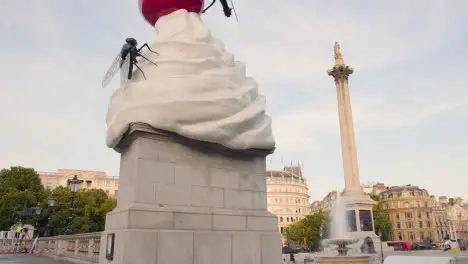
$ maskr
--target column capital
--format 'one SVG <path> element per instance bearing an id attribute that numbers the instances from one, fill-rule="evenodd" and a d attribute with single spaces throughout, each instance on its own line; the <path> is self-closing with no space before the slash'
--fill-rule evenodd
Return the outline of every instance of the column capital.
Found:
<path id="1" fill-rule="evenodd" d="M 335 80 L 335 81 L 344 80 L 348 80 L 349 75 L 353 74 L 354 70 L 352 67 L 345 65 L 335 65 L 333 68 L 328 70 L 327 72 L 329 76 L 333 76 Z"/>

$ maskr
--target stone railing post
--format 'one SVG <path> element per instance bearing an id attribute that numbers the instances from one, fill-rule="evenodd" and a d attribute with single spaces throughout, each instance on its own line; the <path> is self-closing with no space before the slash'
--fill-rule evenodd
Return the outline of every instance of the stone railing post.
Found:
<path id="1" fill-rule="evenodd" d="M 60 248 L 64 248 L 68 247 L 67 242 L 68 241 L 63 239 L 57 238 L 55 245 L 56 243 L 56 249 Z M 56 255 L 63 256 L 65 254 L 64 251 L 54 251 L 56 250 L 52 251 L 56 253 Z"/>
<path id="2" fill-rule="evenodd" d="M 80 239 L 76 239 L 74 245 L 74 255 L 77 256 L 78 254 L 79 248 L 78 250 L 79 244 Z"/>
<path id="3" fill-rule="evenodd" d="M 95 243 L 94 244 L 94 240 L 92 237 L 88 242 L 88 257 L 92 258 L 94 253 L 94 247 L 93 247 Z"/>

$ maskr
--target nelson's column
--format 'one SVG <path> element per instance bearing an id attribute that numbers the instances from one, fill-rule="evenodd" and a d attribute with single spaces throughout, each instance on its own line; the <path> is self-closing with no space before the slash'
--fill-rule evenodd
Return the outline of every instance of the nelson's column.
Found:
<path id="1" fill-rule="evenodd" d="M 376 202 L 363 192 L 360 185 L 360 181 L 357 158 L 357 154 L 354 131 L 350 98 L 348 83 L 348 76 L 354 72 L 353 68 L 344 64 L 343 56 L 341 52 L 339 43 L 335 42 L 334 50 L 335 60 L 335 64 L 332 69 L 328 70 L 328 75 L 334 77 L 337 93 L 339 118 L 341 139 L 345 186 L 342 196 L 343 201 L 346 205 L 348 224 L 348 235 L 354 237 L 362 238 L 369 236 L 375 239 L 376 235 L 374 231 L 372 208 Z"/>

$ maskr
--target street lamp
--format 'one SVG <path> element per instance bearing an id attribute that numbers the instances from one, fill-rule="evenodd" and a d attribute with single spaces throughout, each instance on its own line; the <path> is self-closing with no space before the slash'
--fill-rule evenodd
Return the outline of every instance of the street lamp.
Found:
<path id="1" fill-rule="evenodd" d="M 51 229 L 50 225 L 53 208 L 55 204 L 56 199 L 54 195 L 52 193 L 48 198 L 48 215 L 46 231 L 45 237 L 46 236 L 52 235 Z"/>
<path id="2" fill-rule="evenodd" d="M 380 229 L 378 232 L 378 235 L 380 239 L 379 238 L 380 242 L 381 256 L 381 262 L 384 263 L 384 257 L 383 248 L 382 241 L 383 233 Z"/>
<path id="3" fill-rule="evenodd" d="M 34 208 L 35 214 L 35 230 L 37 230 L 37 234 L 39 237 L 39 226 L 38 222 L 42 211 L 42 209 L 39 204 Z"/>
<path id="4" fill-rule="evenodd" d="M 72 222 L 74 206 L 75 199 L 75 195 L 78 190 L 81 180 L 78 179 L 77 175 L 75 175 L 73 179 L 69 181 L 69 186 L 71 190 L 72 194 L 71 199 L 71 205 L 69 211 L 69 221 L 65 234 L 68 235 L 72 234 Z"/>

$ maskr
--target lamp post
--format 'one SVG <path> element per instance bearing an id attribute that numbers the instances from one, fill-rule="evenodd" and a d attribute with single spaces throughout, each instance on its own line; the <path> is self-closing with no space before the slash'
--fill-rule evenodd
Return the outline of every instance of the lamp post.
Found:
<path id="1" fill-rule="evenodd" d="M 378 232 L 378 235 L 380 239 L 379 238 L 380 242 L 381 256 L 381 262 L 384 263 L 384 257 L 383 248 L 382 241 L 383 233 L 380 229 Z"/>
<path id="2" fill-rule="evenodd" d="M 69 185 L 71 190 L 72 195 L 71 198 L 71 203 L 69 211 L 69 222 L 67 228 L 65 232 L 66 235 L 69 235 L 73 233 L 72 226 L 73 211 L 74 209 L 75 195 L 78 190 L 79 186 L 81 182 L 78 178 L 76 174 L 73 179 L 69 181 Z"/>
<path id="3" fill-rule="evenodd" d="M 38 222 L 42 211 L 42 209 L 39 204 L 34 208 L 35 214 L 35 231 L 37 231 L 37 236 L 39 236 L 39 226 Z"/>
<path id="4" fill-rule="evenodd" d="M 54 195 L 52 193 L 48 198 L 48 215 L 46 231 L 45 236 L 49 236 L 52 235 L 52 232 L 50 224 L 51 220 L 51 218 L 56 199 Z"/>

